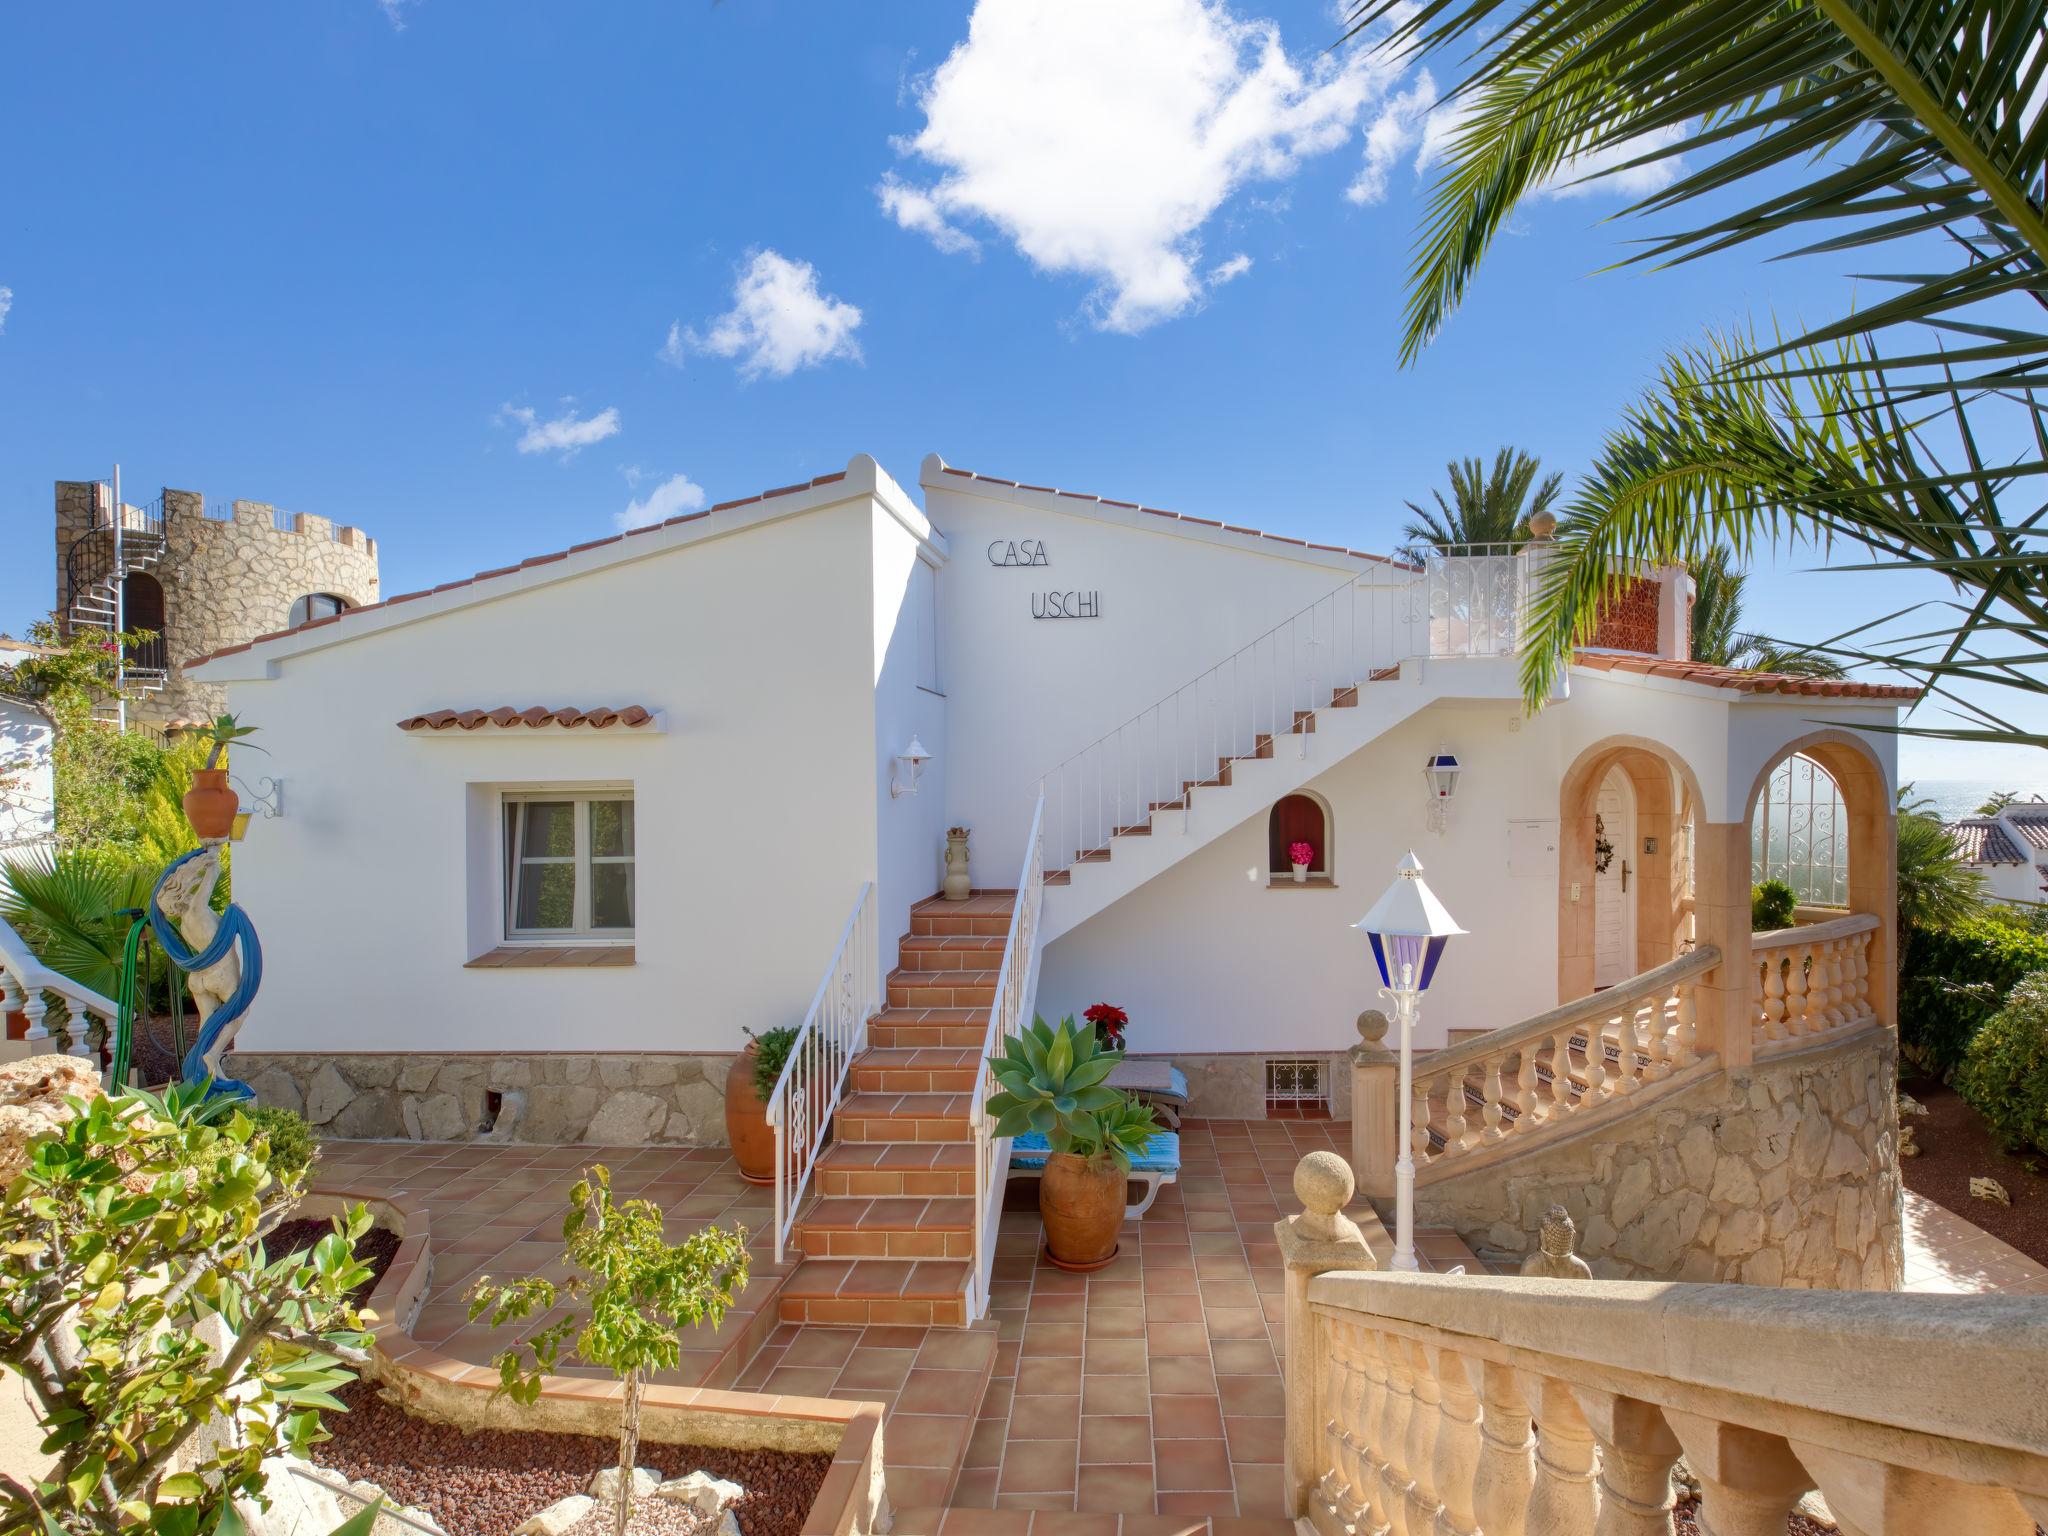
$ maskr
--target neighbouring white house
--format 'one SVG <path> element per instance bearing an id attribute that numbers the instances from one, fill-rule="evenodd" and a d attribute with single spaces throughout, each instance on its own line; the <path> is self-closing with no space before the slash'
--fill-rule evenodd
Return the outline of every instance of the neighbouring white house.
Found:
<path id="1" fill-rule="evenodd" d="M 1378 983 L 1356 924 L 1410 848 L 1462 927 L 1424 1009 L 1419 1044 L 1435 1048 L 1649 972 L 1701 942 L 1748 945 L 1747 883 L 1769 860 L 1771 787 L 1789 763 L 1825 780 L 1839 834 L 1825 854 L 1804 843 L 1808 901 L 1880 915 L 1867 958 L 1873 995 L 1888 995 L 1892 735 L 1907 689 L 1732 672 L 1686 659 L 1691 581 L 1677 568 L 1639 574 L 1539 713 L 1521 704 L 1518 623 L 1547 543 L 1396 558 L 969 472 L 928 457 L 915 497 L 864 455 L 838 473 L 341 613 L 218 652 L 187 668 L 260 732 L 261 773 L 282 781 L 281 816 L 258 819 L 235 857 L 235 891 L 265 946 L 263 991 L 237 1044 L 239 1074 L 307 1104 L 341 1133 L 603 1139 L 609 1088 L 662 1084 L 661 1140 L 720 1140 L 715 1088 L 746 1031 L 883 1006 L 966 1028 L 1021 996 L 1049 1018 L 1109 1001 L 1130 1012 L 1129 1048 L 1184 1068 L 1199 1112 L 1350 1112 L 1349 1052 Z M 950 827 L 968 828 L 975 889 L 1017 893 L 978 926 L 928 922 Z M 981 937 L 985 957 L 929 957 L 940 933 Z M 1730 984 L 1718 1006 L 1747 1021 L 1752 988 Z M 1253 520 L 1286 524 L 1280 495 Z M 927 966 L 963 967 L 951 990 Z M 511 1093 L 522 1124 L 497 1125 Z"/>
<path id="2" fill-rule="evenodd" d="M 42 648 L 0 636 L 0 862 L 51 846 L 55 837 L 54 790 L 52 751 L 55 733 L 53 723 L 42 711 L 19 699 L 4 696 L 8 675 L 24 656 L 43 654 Z"/>
<path id="3" fill-rule="evenodd" d="M 2039 905 L 2048 902 L 2048 801 L 2037 798 L 2009 803 L 1992 816 L 1973 815 L 1948 824 L 1948 830 L 1963 858 L 1978 872 L 1990 896 L 2000 901 Z"/>

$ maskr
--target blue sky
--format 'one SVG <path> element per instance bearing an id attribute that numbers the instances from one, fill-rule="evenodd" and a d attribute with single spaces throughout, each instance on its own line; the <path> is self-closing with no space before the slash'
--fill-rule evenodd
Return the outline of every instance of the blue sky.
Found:
<path id="1" fill-rule="evenodd" d="M 405 590 L 602 534 L 634 508 L 673 511 L 821 473 L 866 450 L 908 483 L 933 449 L 957 464 L 1319 538 L 1385 546 L 1452 457 L 1516 443 L 1575 473 L 1668 348 L 1713 323 L 1839 313 L 1851 289 L 1828 261 L 1765 264 L 1747 250 L 1667 273 L 1596 274 L 1641 227 L 1602 224 L 1625 200 L 1611 190 L 1528 206 L 1443 338 L 1410 370 L 1395 359 L 1408 247 L 1424 202 L 1428 91 L 1420 76 L 1322 53 L 1337 31 L 1325 4 L 1191 1 L 800 6 L 760 0 L 668 4 L 327 0 L 309 5 L 35 7 L 15 15 L 0 66 L 0 131 L 12 149 L 0 240 L 0 505 L 11 557 L 0 563 L 0 628 L 16 633 L 51 602 L 50 481 L 100 476 L 119 458 L 130 500 L 166 484 L 329 515 L 379 537 L 386 591 Z M 1814 639 L 1920 591 L 1908 584 L 1798 574 L 1787 561 L 1752 584 L 1759 626 Z M 1907 769 L 1924 777 L 2021 776 L 2038 753 L 2003 761 L 1909 745 Z"/>

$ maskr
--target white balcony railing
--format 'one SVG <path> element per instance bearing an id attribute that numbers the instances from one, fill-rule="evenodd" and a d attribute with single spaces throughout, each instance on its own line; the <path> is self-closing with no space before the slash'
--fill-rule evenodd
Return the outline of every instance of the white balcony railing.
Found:
<path id="1" fill-rule="evenodd" d="M 97 1061 L 88 1039 L 92 1022 L 97 1020 L 110 1038 L 116 1026 L 118 1007 L 113 1001 L 45 966 L 13 927 L 0 918 L 0 1015 L 22 1012 L 28 1021 L 25 1040 L 0 1044 L 0 1060 L 56 1052 Z"/>

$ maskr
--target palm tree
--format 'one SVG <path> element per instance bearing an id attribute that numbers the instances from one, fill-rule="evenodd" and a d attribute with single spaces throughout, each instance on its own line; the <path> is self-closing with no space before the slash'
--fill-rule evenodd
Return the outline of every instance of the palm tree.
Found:
<path id="1" fill-rule="evenodd" d="M 1950 577 L 1957 596 L 1904 636 L 1882 629 L 1901 612 L 1812 648 L 1846 662 L 1877 662 L 1916 677 L 1975 718 L 1975 727 L 1922 734 L 2048 744 L 1951 689 L 1972 682 L 2048 694 L 2035 661 L 2048 651 L 2048 504 L 2003 506 L 2048 470 L 2048 416 L 2032 393 L 2048 381 L 2048 337 L 2027 305 L 2048 309 L 2048 137 L 2038 122 L 2046 0 L 1357 0 L 1351 35 L 1386 27 L 1385 50 L 1468 50 L 1469 69 L 1444 106 L 1452 127 L 1412 272 L 1402 355 L 1410 361 L 1444 324 L 1518 202 L 1561 177 L 1664 172 L 1630 212 L 1671 212 L 1712 196 L 1714 214 L 1648 240 L 1630 260 L 1670 265 L 1757 239 L 1801 234 L 1804 255 L 1915 240 L 1909 272 L 1877 275 L 1882 296 L 1859 313 L 1790 338 L 1716 338 L 1667 358 L 1661 382 L 1628 415 L 1565 517 L 1564 558 L 1548 563 L 1523 678 L 1533 704 L 1594 622 L 1621 560 L 1697 560 L 1723 542 L 1742 558 L 1765 539 L 1848 543 L 1854 569 L 1932 568 Z M 1884 349 L 1906 324 L 1935 339 Z M 1944 241 L 1952 262 L 1928 259 L 1930 232 Z M 1734 194 L 1762 180 L 1760 200 L 1744 208 Z M 2002 461 L 1986 456 L 1988 442 L 2011 444 Z"/>
<path id="2" fill-rule="evenodd" d="M 1985 905 L 1984 886 L 1976 870 L 1967 864 L 1927 800 L 1911 798 L 1913 786 L 1908 782 L 1898 791 L 1897 856 L 1898 930 L 1902 938 L 1915 929 L 1950 927 L 1981 912 Z M 1906 945 L 1901 941 L 1899 951 L 1902 965 Z"/>
<path id="3" fill-rule="evenodd" d="M 1842 677 L 1844 669 L 1833 658 L 1805 649 L 1785 647 L 1742 629 L 1742 596 L 1748 573 L 1736 567 L 1731 551 L 1718 545 L 1689 569 L 1695 588 L 1690 627 L 1690 651 L 1692 659 L 1743 670 L 1825 678 Z"/>
<path id="4" fill-rule="evenodd" d="M 1411 501 L 1404 503 L 1415 516 L 1403 529 L 1403 537 L 1415 545 L 1444 549 L 1509 543 L 1527 538 L 1530 517 L 1549 509 L 1557 497 L 1563 477 L 1556 472 L 1536 482 L 1541 460 L 1519 449 L 1504 447 L 1498 449 L 1489 474 L 1475 455 L 1446 465 L 1452 491 L 1450 501 L 1433 489 L 1434 511 Z"/>

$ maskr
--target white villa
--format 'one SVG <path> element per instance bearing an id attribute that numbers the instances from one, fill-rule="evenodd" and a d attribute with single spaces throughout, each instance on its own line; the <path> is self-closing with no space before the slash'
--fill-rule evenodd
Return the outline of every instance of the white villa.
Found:
<path id="1" fill-rule="evenodd" d="M 233 1070 L 333 1135 L 646 1144 L 722 1141 L 721 1083 L 745 1032 L 805 1021 L 860 1050 L 822 1153 L 798 1130 L 778 1236 L 811 1186 L 862 1193 L 912 1155 L 986 1204 L 1001 1177 L 969 1150 L 981 1053 L 1035 1011 L 1054 1018 L 1106 1000 L 1128 1010 L 1130 1051 L 1182 1069 L 1196 1115 L 1348 1117 L 1364 1191 L 1387 1194 L 1394 1089 L 1369 1022 L 1377 981 L 1356 923 L 1411 848 L 1461 926 L 1422 1013 L 1417 1099 L 1422 1210 L 1478 1250 L 1514 1255 L 1564 1191 L 1603 1273 L 1882 1287 L 1899 1264 L 1892 1072 L 1892 736 L 1904 689 L 1733 672 L 1687 660 L 1689 579 L 1681 568 L 1642 573 L 1534 717 L 1520 703 L 1517 620 L 1544 543 L 1401 560 L 963 470 L 928 457 L 915 497 L 862 455 L 839 473 L 324 618 L 215 653 L 186 669 L 258 730 L 282 803 L 236 853 L 236 897 L 260 928 L 267 967 Z M 1750 936 L 1751 827 L 1774 770 L 1796 755 L 1838 796 L 1840 898 L 1783 935 Z M 938 900 L 948 828 L 970 829 L 973 900 Z M 1780 1226 L 1829 1226 L 1838 1192 L 1859 1191 L 1841 1239 L 1787 1253 Z M 1694 1144 L 1734 1095 L 1759 1107 L 1741 1134 Z"/>
<path id="2" fill-rule="evenodd" d="M 2048 803 L 2038 798 L 2010 803 L 1991 816 L 1972 815 L 1949 824 L 1948 831 L 1964 858 L 1982 878 L 1988 895 L 2000 901 L 2035 904 L 2048 903 Z"/>

